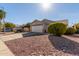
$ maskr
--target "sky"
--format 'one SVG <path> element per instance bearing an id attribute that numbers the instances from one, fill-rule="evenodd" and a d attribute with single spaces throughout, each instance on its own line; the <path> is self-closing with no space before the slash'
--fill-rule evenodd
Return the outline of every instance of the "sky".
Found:
<path id="1" fill-rule="evenodd" d="M 4 9 L 6 12 L 6 16 L 5 21 L 7 22 L 11 22 L 19 25 L 29 23 L 27 22 L 31 22 L 35 20 L 36 19 L 41 20 L 46 19 L 54 21 L 59 20 L 67 19 L 68 21 L 69 26 L 71 26 L 76 23 L 79 23 L 79 4 L 75 3 L 69 3 L 71 4 L 65 3 L 56 3 L 58 4 L 54 3 L 56 4 L 52 3 L 50 6 L 50 8 L 46 9 L 42 7 L 42 3 L 0 3 L 0 8 L 4 8 Z"/>

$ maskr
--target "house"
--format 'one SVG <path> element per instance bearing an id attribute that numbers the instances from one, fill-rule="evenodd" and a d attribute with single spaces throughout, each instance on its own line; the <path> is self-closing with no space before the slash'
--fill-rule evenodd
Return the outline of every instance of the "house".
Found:
<path id="1" fill-rule="evenodd" d="M 13 29 L 14 32 L 23 32 L 22 26 L 19 25 L 14 28 Z"/>
<path id="2" fill-rule="evenodd" d="M 48 32 L 48 25 L 51 23 L 56 22 L 60 22 L 68 25 L 68 20 L 67 19 L 55 21 L 53 21 L 46 19 L 41 20 L 43 21 L 35 20 L 31 23 L 31 31 L 34 32 Z"/>
<path id="3" fill-rule="evenodd" d="M 24 25 L 23 27 L 22 25 L 22 29 L 25 31 L 23 32 L 30 32 L 31 29 L 30 26 L 28 26 Z"/>
<path id="4" fill-rule="evenodd" d="M 30 26 L 22 25 L 18 25 L 15 29 L 14 27 L 14 31 L 17 32 L 30 32 L 31 28 L 30 30 Z"/>

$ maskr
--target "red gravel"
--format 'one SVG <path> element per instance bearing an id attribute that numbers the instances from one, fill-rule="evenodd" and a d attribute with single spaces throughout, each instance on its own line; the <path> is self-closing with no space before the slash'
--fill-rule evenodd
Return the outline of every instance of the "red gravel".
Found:
<path id="1" fill-rule="evenodd" d="M 9 48 L 14 54 L 14 55 L 21 56 L 26 56 L 30 55 L 31 57 L 31 55 L 40 56 L 40 55 L 47 56 L 45 55 L 49 56 L 47 55 L 58 56 L 69 56 L 72 54 L 66 53 L 65 53 L 62 51 L 57 50 L 51 43 L 48 38 L 48 35 L 39 35 L 41 36 L 36 36 L 26 37 L 18 39 L 7 41 L 5 42 L 6 44 Z"/>

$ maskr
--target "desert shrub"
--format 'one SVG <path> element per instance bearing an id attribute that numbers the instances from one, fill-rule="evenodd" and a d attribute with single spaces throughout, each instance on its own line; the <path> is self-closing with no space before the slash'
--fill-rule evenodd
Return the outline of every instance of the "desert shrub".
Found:
<path id="1" fill-rule="evenodd" d="M 65 34 L 70 35 L 70 34 L 74 34 L 76 31 L 77 30 L 72 27 L 70 27 L 68 28 L 67 29 Z"/>
<path id="2" fill-rule="evenodd" d="M 76 24 L 72 26 L 76 27 L 76 29 L 79 29 L 79 23 Z"/>
<path id="3" fill-rule="evenodd" d="M 77 29 L 76 33 L 79 34 L 79 29 Z"/>
<path id="4" fill-rule="evenodd" d="M 56 22 L 54 23 L 49 24 L 48 28 L 48 32 L 51 34 L 58 36 L 59 36 L 63 35 L 66 31 L 67 27 L 68 26 L 63 23 L 58 23 Z"/>

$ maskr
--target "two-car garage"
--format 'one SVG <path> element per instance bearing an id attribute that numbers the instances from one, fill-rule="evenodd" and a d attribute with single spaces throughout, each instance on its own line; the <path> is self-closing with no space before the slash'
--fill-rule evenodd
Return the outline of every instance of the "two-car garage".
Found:
<path id="1" fill-rule="evenodd" d="M 37 26 L 32 26 L 32 32 L 43 32 L 43 25 L 39 25 Z"/>

